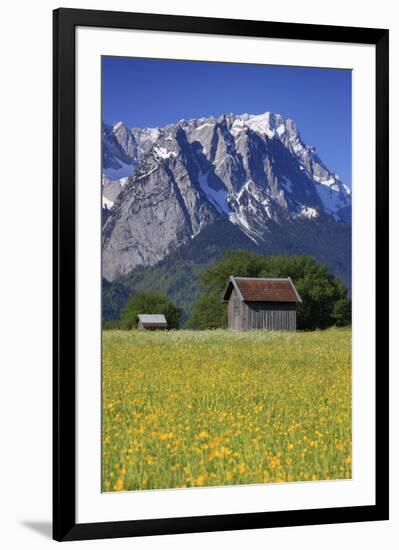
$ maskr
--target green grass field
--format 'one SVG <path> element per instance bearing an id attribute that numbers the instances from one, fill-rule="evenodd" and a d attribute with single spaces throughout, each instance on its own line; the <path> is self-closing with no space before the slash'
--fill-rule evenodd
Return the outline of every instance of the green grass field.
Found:
<path id="1" fill-rule="evenodd" d="M 138 331 L 103 331 L 103 427 L 102 486 L 104 491 L 129 490 L 351 478 L 351 329 L 330 329 L 325 331 L 298 333 L 270 333 L 258 331 L 237 333 L 225 330 L 152 332 Z"/>

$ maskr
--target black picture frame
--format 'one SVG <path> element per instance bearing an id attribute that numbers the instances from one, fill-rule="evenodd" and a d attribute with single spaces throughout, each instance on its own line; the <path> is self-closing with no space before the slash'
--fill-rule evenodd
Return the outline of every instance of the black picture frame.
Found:
<path id="1" fill-rule="evenodd" d="M 61 8 L 53 11 L 53 41 L 54 99 L 53 106 L 54 130 L 53 153 L 53 302 L 54 306 L 53 363 L 53 538 L 59 541 L 245 529 L 382 520 L 388 519 L 389 500 L 388 435 L 388 303 L 388 156 L 388 48 L 389 32 L 383 29 L 345 27 L 287 23 L 100 11 Z M 78 26 L 132 29 L 318 41 L 342 42 L 375 45 L 376 51 L 376 192 L 376 317 L 376 416 L 376 504 L 362 506 L 174 518 L 78 524 L 75 518 L 76 475 L 75 466 L 75 423 L 76 419 L 75 402 L 75 255 L 76 249 L 75 206 L 75 32 Z"/>

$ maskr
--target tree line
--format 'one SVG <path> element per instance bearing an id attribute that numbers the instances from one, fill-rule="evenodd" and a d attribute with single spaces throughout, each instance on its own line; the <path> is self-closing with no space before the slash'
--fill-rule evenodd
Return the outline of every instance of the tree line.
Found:
<path id="1" fill-rule="evenodd" d="M 302 299 L 302 303 L 298 304 L 297 327 L 301 330 L 325 329 L 331 326 L 344 326 L 351 323 L 351 303 L 346 287 L 339 278 L 331 274 L 327 266 L 316 261 L 313 257 L 306 255 L 264 255 L 243 250 L 229 250 L 213 265 L 202 272 L 198 295 L 193 305 L 191 315 L 186 324 L 187 328 L 202 329 L 227 328 L 227 306 L 221 302 L 223 291 L 227 283 L 229 276 L 286 278 L 291 277 Z M 138 313 L 163 313 L 167 319 L 169 328 L 179 328 L 182 314 L 182 310 L 163 294 L 152 292 L 137 293 L 127 302 L 119 321 L 104 321 L 104 328 L 115 328 L 130 329 L 136 326 Z"/>

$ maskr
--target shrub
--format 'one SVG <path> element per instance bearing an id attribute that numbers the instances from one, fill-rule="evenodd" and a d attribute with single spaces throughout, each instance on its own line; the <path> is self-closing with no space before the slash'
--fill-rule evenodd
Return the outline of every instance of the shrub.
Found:
<path id="1" fill-rule="evenodd" d="M 139 293 L 134 295 L 128 302 L 123 311 L 122 315 L 121 324 L 124 329 L 129 329 L 137 327 L 137 316 L 140 314 L 164 314 L 168 323 L 168 328 L 179 328 L 180 320 L 182 314 L 182 310 L 175 306 L 172 301 L 162 294 L 148 292 L 150 293 Z"/>

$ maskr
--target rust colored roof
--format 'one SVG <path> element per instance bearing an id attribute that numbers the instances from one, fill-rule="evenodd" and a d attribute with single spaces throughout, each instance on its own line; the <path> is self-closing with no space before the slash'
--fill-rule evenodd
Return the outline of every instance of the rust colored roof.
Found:
<path id="1" fill-rule="evenodd" d="M 233 287 L 235 287 L 242 301 L 254 301 L 277 302 L 302 302 L 291 279 L 289 278 L 256 278 L 234 277 L 230 277 L 228 285 L 225 292 L 223 300 L 228 301 Z"/>

